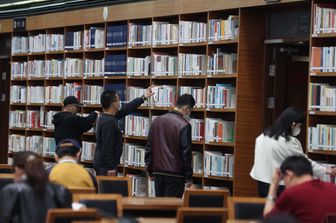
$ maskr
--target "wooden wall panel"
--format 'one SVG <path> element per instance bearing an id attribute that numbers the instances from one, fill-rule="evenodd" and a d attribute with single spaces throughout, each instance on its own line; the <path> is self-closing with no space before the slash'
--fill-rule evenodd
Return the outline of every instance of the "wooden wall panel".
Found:
<path id="1" fill-rule="evenodd" d="M 235 161 L 234 178 L 235 178 L 234 191 L 235 195 L 244 196 L 256 196 L 256 182 L 249 176 L 254 160 L 254 146 L 256 137 L 262 132 L 262 84 L 264 68 L 264 34 L 265 20 L 264 13 L 255 8 L 240 9 L 240 27 L 238 52 L 239 58 L 238 66 L 237 95 L 236 131 Z"/>
<path id="2" fill-rule="evenodd" d="M 13 30 L 13 20 L 11 19 L 6 19 L 4 20 L 0 20 L 0 33 L 12 32 Z"/>

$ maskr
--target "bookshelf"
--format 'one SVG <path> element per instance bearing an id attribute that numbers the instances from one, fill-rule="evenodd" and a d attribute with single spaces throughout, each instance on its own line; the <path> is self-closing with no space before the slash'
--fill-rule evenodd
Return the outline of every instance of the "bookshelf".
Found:
<path id="1" fill-rule="evenodd" d="M 307 153 L 309 157 L 317 161 L 326 165 L 330 164 L 334 165 L 336 161 L 335 157 L 336 153 L 335 135 L 336 125 L 335 119 L 336 111 L 336 102 L 335 89 L 336 77 L 334 68 L 335 64 L 334 57 L 336 32 L 334 22 L 336 7 L 335 3 L 331 1 L 321 0 L 312 0 L 312 6 L 310 48 L 310 68 L 308 88 L 308 101 L 307 124 Z M 326 18 L 330 16 L 330 21 Z"/>
<path id="2" fill-rule="evenodd" d="M 192 118 L 206 121 L 206 119 L 219 119 L 233 123 L 234 132 L 233 137 L 228 142 L 206 141 L 205 134 L 201 140 L 193 139 L 193 151 L 200 152 L 204 156 L 205 152 L 231 155 L 234 162 L 231 177 L 222 174 L 194 173 L 194 183 L 204 187 L 228 187 L 236 196 L 254 195 L 256 186 L 248 175 L 253 163 L 255 137 L 261 132 L 262 91 L 262 81 L 264 48 L 263 35 L 253 36 L 256 31 L 264 33 L 265 22 L 262 14 L 258 10 L 215 4 L 206 10 L 198 3 L 194 2 L 196 9 L 179 11 L 169 10 L 162 14 L 154 10 L 149 13 L 148 9 L 126 12 L 127 16 L 117 14 L 121 11 L 113 7 L 109 9 L 115 12 L 106 22 L 94 15 L 98 12 L 93 9 L 77 14 L 61 14 L 72 18 L 67 21 L 55 21 L 51 16 L 43 15 L 27 19 L 28 31 L 20 33 L 12 33 L 12 38 L 17 36 L 26 38 L 43 35 L 50 36 L 48 40 L 53 45 L 40 52 L 29 52 L 29 47 L 11 55 L 11 61 L 21 63 L 19 67 L 30 61 L 45 61 L 45 76 L 33 77 L 22 75 L 11 76 L 10 87 L 19 86 L 19 90 L 25 87 L 48 87 L 57 92 L 57 87 L 63 86 L 62 95 L 75 94 L 85 105 L 79 113 L 85 114 L 100 109 L 98 97 L 91 97 L 91 92 L 98 92 L 103 88 L 117 88 L 123 92 L 122 85 L 129 93 L 129 87 L 144 88 L 151 85 L 175 86 L 176 96 L 180 95 L 181 87 L 203 90 L 205 95 L 193 112 Z M 9 111 L 38 111 L 46 116 L 63 109 L 59 100 L 51 95 L 51 99 L 43 104 L 39 101 L 32 103 L 18 100 L 10 104 Z M 39 136 L 45 144 L 50 143 L 49 139 L 53 137 L 53 130 L 50 125 L 47 117 L 43 126 L 33 128 L 10 126 L 9 135 L 28 137 Z M 160 100 L 160 104 L 140 106 L 138 113 L 148 118 L 163 114 L 171 109 L 174 105 Z M 210 36 L 210 23 L 225 24 L 225 20 L 234 20 L 239 28 L 226 35 L 219 34 Z M 226 92 L 230 88 L 236 88 L 231 92 L 234 96 L 219 100 L 219 106 L 207 105 L 207 92 L 210 86 L 215 87 L 216 91 Z M 87 143 L 82 162 L 87 166 L 92 166 L 92 144 L 95 140 L 94 131 L 83 134 L 83 142 Z M 173 32 L 181 26 L 181 20 L 187 23 L 195 23 L 196 35 L 180 41 Z M 103 30 L 104 34 L 102 39 L 103 45 L 86 47 L 84 35 L 93 35 L 97 32 L 92 30 Z M 123 164 L 118 167 L 120 174 L 143 174 L 144 167 L 140 166 Z M 141 146 L 146 145 L 146 137 L 141 135 L 124 134 L 124 142 Z M 148 70 L 146 66 L 146 57 L 157 55 L 166 62 L 158 66 L 155 73 L 153 61 Z M 136 37 L 131 41 L 130 30 L 151 30 L 152 34 L 144 37 L 145 41 Z M 223 55 L 226 61 L 230 61 L 235 65 L 223 69 L 213 66 L 215 60 Z M 189 67 L 178 65 L 183 58 L 198 58 L 199 63 Z M 130 57 L 140 59 L 135 63 L 144 65 L 142 70 L 135 70 L 126 62 Z M 53 162 L 52 151 L 41 152 L 44 162 Z M 48 18 L 49 24 L 37 23 L 44 18 Z M 163 27 L 168 28 L 170 33 L 157 31 Z M 104 72 L 102 72 L 101 62 L 104 57 Z M 11 157 L 15 152 L 11 151 L 7 154 Z M 63 43 L 67 48 L 59 47 Z M 60 69 L 66 65 L 67 69 Z M 213 62 L 209 64 L 210 58 Z"/>

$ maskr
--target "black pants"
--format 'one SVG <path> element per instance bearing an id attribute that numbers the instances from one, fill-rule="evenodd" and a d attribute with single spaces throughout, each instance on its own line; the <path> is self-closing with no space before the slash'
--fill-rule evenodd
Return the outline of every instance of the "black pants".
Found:
<path id="1" fill-rule="evenodd" d="M 185 179 L 181 177 L 176 177 L 164 175 L 156 175 L 154 176 L 155 184 L 155 191 L 156 197 L 176 197 L 180 198 L 183 196 L 185 185 Z"/>
<path id="2" fill-rule="evenodd" d="M 268 192 L 269 190 L 270 184 L 259 181 L 258 182 L 258 189 L 259 197 L 266 197 L 268 196 Z M 277 192 L 277 196 L 279 196 L 284 190 L 286 188 L 282 185 L 281 184 L 278 188 Z"/>
<path id="3" fill-rule="evenodd" d="M 108 169 L 104 168 L 94 168 L 97 176 L 107 176 L 108 174 Z"/>

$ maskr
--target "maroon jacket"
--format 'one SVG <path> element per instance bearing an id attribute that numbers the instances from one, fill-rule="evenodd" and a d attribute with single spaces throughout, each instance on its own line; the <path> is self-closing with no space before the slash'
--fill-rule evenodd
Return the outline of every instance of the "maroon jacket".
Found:
<path id="1" fill-rule="evenodd" d="M 149 174 L 165 174 L 184 177 L 188 180 L 192 178 L 192 168 L 191 129 L 190 123 L 184 118 L 182 114 L 176 111 L 171 111 L 156 118 L 152 124 L 149 132 L 146 151 L 145 159 Z"/>

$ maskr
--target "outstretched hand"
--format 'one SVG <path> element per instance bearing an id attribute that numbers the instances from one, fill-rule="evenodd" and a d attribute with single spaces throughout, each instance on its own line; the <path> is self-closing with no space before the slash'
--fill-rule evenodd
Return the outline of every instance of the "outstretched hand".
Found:
<path id="1" fill-rule="evenodd" d="M 336 176 L 336 166 L 332 166 L 334 167 L 328 168 L 326 173 L 333 176 Z"/>
<path id="2" fill-rule="evenodd" d="M 154 92 L 152 92 L 152 87 L 151 86 L 147 88 L 144 94 L 144 97 L 147 99 L 154 95 Z"/>

